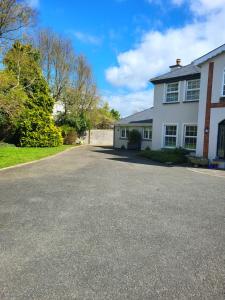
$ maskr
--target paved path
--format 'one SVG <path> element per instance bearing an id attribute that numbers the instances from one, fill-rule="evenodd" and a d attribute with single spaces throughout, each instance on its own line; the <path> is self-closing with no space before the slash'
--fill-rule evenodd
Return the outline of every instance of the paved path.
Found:
<path id="1" fill-rule="evenodd" d="M 152 164 L 124 152 L 115 152 L 106 148 L 83 147 L 75 149 L 50 159 L 16 169 L 6 170 L 0 173 L 0 299 L 103 299 L 122 299 L 225 299 L 225 178 L 214 177 L 196 173 L 181 167 L 168 167 Z"/>

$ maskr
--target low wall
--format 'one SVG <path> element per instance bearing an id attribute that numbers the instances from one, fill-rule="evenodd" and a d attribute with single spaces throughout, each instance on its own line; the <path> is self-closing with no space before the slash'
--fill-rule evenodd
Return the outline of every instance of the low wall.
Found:
<path id="1" fill-rule="evenodd" d="M 96 145 L 102 145 L 113 146 L 113 129 L 93 129 L 91 130 L 86 132 L 85 143 L 85 144 Z"/>

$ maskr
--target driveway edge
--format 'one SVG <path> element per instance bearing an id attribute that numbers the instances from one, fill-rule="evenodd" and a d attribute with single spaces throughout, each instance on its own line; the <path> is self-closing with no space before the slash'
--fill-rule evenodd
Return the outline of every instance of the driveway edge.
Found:
<path id="1" fill-rule="evenodd" d="M 75 146 L 68 149 L 66 149 L 62 151 L 52 155 L 46 156 L 48 157 L 43 157 L 43 158 L 31 161 L 24 163 L 17 164 L 12 166 L 1 168 L 0 167 L 0 172 L 6 170 L 22 167 L 27 165 L 36 163 L 40 161 L 42 161 L 53 158 L 61 154 L 72 150 L 73 149 L 79 148 L 84 146 L 86 145 L 78 145 L 80 146 Z"/>

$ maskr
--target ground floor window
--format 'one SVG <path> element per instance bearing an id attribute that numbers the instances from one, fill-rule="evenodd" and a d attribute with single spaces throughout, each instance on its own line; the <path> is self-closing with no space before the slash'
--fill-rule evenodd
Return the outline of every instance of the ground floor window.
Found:
<path id="1" fill-rule="evenodd" d="M 186 124 L 188 125 L 184 125 L 184 141 L 183 146 L 185 149 L 192 150 L 196 150 L 197 140 L 197 125 L 190 125 Z"/>
<path id="2" fill-rule="evenodd" d="M 152 140 L 152 127 L 147 127 L 143 128 L 143 139 L 146 140 Z"/>
<path id="3" fill-rule="evenodd" d="M 164 125 L 164 140 L 163 147 L 170 148 L 175 148 L 177 145 L 177 125 L 174 125 L 170 124 L 168 125 Z"/>
<path id="4" fill-rule="evenodd" d="M 128 128 L 125 127 L 121 127 L 123 128 L 120 128 L 120 138 L 125 139 L 129 138 L 128 137 L 128 132 L 129 132 Z"/>

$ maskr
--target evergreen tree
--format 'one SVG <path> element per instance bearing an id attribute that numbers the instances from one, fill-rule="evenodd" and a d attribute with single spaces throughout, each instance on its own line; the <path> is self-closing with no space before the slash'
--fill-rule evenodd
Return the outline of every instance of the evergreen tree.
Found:
<path id="1" fill-rule="evenodd" d="M 54 101 L 50 94 L 50 91 L 47 83 L 42 73 L 40 65 L 40 56 L 38 51 L 29 45 L 24 45 L 18 42 L 16 42 L 6 55 L 4 59 L 4 63 L 7 71 L 13 73 L 17 81 L 17 85 L 22 87 L 27 96 L 27 98 L 24 103 L 25 108 L 19 120 L 16 135 L 19 146 L 34 147 L 47 147 L 62 145 L 62 138 L 60 130 L 55 125 L 52 116 Z"/>

